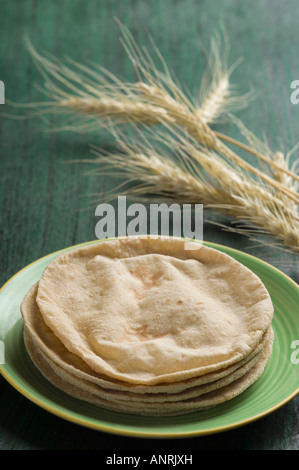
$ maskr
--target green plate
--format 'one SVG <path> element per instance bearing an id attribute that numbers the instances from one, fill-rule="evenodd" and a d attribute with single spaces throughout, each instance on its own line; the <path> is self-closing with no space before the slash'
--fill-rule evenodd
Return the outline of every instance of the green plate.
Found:
<path id="1" fill-rule="evenodd" d="M 83 402 L 70 397 L 47 382 L 32 363 L 25 349 L 23 339 L 23 324 L 20 312 L 20 303 L 29 289 L 40 277 L 46 265 L 62 252 L 84 245 L 100 242 L 97 240 L 65 249 L 42 258 L 27 266 L 14 276 L 1 288 L 0 296 L 0 371 L 5 379 L 18 391 L 37 405 L 55 415 L 74 423 L 90 428 L 113 434 L 148 438 L 181 438 L 221 432 L 247 424 L 265 416 L 282 406 L 297 395 L 299 390 L 299 286 L 284 274 L 270 265 L 254 257 L 227 247 L 205 242 L 209 246 L 229 254 L 257 274 L 262 280 L 270 293 L 275 309 L 273 324 L 275 336 L 272 355 L 262 376 L 241 395 L 217 407 L 176 417 L 164 417 L 160 418 L 142 417 L 109 411 Z"/>

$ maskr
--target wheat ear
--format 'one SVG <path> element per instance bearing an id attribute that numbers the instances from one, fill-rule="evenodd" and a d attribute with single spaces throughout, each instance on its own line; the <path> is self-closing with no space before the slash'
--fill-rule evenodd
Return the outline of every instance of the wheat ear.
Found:
<path id="1" fill-rule="evenodd" d="M 168 133 L 151 133 L 147 139 L 144 134 L 139 138 L 135 135 L 131 143 L 123 134 L 114 132 L 116 139 L 120 148 L 120 152 L 116 154 L 103 154 L 95 146 L 91 152 L 97 157 L 91 161 L 95 166 L 93 174 L 108 172 L 112 169 L 111 175 L 115 177 L 126 175 L 126 187 L 116 188 L 110 195 L 113 199 L 119 192 L 148 201 L 152 201 L 153 197 L 174 202 L 201 203 L 206 207 L 227 215 L 247 224 L 246 230 L 234 229 L 240 233 L 251 234 L 253 229 L 261 235 L 270 235 L 294 251 L 299 253 L 299 219 L 295 218 L 293 213 L 276 194 L 271 192 L 267 186 L 259 184 L 241 171 L 238 167 L 234 168 L 220 157 L 212 152 L 207 152 L 194 140 L 187 138 L 177 130 L 175 139 Z M 252 228 L 248 232 L 248 223 Z M 163 149 L 158 146 L 163 142 Z"/>
<path id="2" fill-rule="evenodd" d="M 86 116 L 90 119 L 83 124 L 75 121 L 69 122 L 59 128 L 84 131 L 95 129 L 105 124 L 105 119 L 115 119 L 115 123 L 126 122 L 141 123 L 150 125 L 163 123 L 181 125 L 199 142 L 221 153 L 278 190 L 298 204 L 299 198 L 296 192 L 286 187 L 277 180 L 267 175 L 243 159 L 224 144 L 225 138 L 213 131 L 205 121 L 199 119 L 199 110 L 193 102 L 182 91 L 172 78 L 164 62 L 164 73 L 158 72 L 155 68 L 148 53 L 142 53 L 126 30 L 124 29 L 125 47 L 134 66 L 139 80 L 136 84 L 128 84 L 120 82 L 117 78 L 107 72 L 99 74 L 84 67 L 85 78 L 79 71 L 73 70 L 56 60 L 40 56 L 29 42 L 28 46 L 33 57 L 46 79 L 45 84 L 46 93 L 50 95 L 55 101 L 48 106 L 43 107 L 43 112 L 67 113 L 71 110 L 81 118 Z M 257 157 L 284 173 L 299 181 L 299 177 L 274 161 L 253 151 Z M 61 86 L 57 86 L 50 76 L 56 80 Z M 105 75 L 109 76 L 112 83 L 107 81 Z M 223 95 L 221 107 L 226 100 Z M 207 99 L 211 102 L 212 97 L 208 95 Z M 223 76 L 223 80 L 227 81 L 227 76 Z M 216 95 L 219 90 L 216 86 Z M 78 69 L 83 68 L 78 65 Z"/>
<path id="3" fill-rule="evenodd" d="M 171 166 L 169 173 L 176 177 L 173 185 L 190 176 L 199 179 L 196 195 L 204 189 L 209 198 L 201 197 L 206 206 L 225 211 L 239 219 L 243 214 L 243 219 L 263 230 L 262 222 L 264 218 L 264 229 L 295 250 L 298 243 L 298 207 L 299 199 L 295 182 L 299 182 L 299 176 L 289 167 L 287 159 L 281 158 L 281 154 L 277 152 L 269 154 L 265 149 L 257 148 L 253 139 L 247 139 L 248 145 L 239 142 L 212 129 L 211 124 L 221 116 L 227 115 L 227 110 L 239 102 L 232 94 L 229 82 L 230 74 L 226 67 L 220 68 L 221 58 L 214 43 L 209 73 L 214 77 L 209 86 L 203 80 L 200 103 L 187 95 L 172 77 L 164 60 L 157 51 L 162 67 L 162 73 L 156 68 L 148 52 L 140 50 L 127 30 L 122 27 L 124 46 L 136 71 L 137 82 L 131 84 L 123 82 L 106 70 L 99 67 L 91 68 L 69 60 L 69 66 L 52 58 L 39 55 L 29 43 L 28 47 L 45 80 L 45 93 L 51 99 L 46 104 L 31 103 L 33 111 L 66 115 L 64 125 L 57 125 L 58 129 L 67 129 L 91 132 L 105 126 L 112 120 L 114 124 L 127 123 L 150 126 L 161 124 L 172 132 L 177 131 L 178 136 L 183 129 L 194 146 L 188 148 L 180 146 L 181 155 L 188 163 L 188 171 L 184 166 L 184 175 L 175 171 L 174 163 L 169 159 L 163 163 Z M 144 152 L 136 152 L 134 159 L 129 151 L 132 158 L 127 161 L 131 170 L 130 183 L 137 174 L 138 169 L 141 173 L 141 179 L 147 163 L 150 169 L 154 159 Z M 226 144 L 232 144 L 256 156 L 263 170 L 250 165 Z M 156 185 L 161 183 L 159 176 L 163 175 L 164 188 L 171 187 L 170 181 L 166 186 L 166 169 L 159 164 L 161 171 L 156 174 Z M 222 178 L 220 185 L 215 176 L 222 169 Z M 137 191 L 146 188 L 144 180 L 142 185 L 132 189 Z M 143 160 L 144 167 L 140 163 L 140 155 L 147 155 L 147 160 Z M 242 191 L 237 189 L 236 180 L 242 182 Z M 194 152 L 195 143 L 200 146 L 201 153 Z M 222 190 L 222 200 L 216 199 Z M 187 197 L 182 191 L 177 196 Z M 110 156 L 111 163 L 116 161 L 114 157 Z M 157 154 L 154 161 L 158 166 Z M 228 168 L 232 173 L 229 179 Z"/>

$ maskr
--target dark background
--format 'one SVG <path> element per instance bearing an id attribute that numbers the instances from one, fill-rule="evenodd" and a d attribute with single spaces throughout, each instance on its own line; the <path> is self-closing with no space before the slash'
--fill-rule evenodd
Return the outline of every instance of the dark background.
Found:
<path id="1" fill-rule="evenodd" d="M 237 0 L 121 0 L 56 0 L 50 1 L 15 0 L 0 2 L 0 79 L 5 83 L 7 99 L 20 103 L 36 102 L 45 99 L 34 85 L 42 85 L 42 80 L 23 42 L 26 34 L 39 51 L 46 51 L 61 59 L 67 55 L 84 64 L 91 60 L 129 81 L 134 79 L 134 71 L 119 41 L 120 33 L 115 17 L 128 27 L 139 44 L 150 47 L 149 34 L 153 37 L 167 63 L 179 79 L 192 93 L 198 88 L 206 59 L 199 46 L 209 47 L 210 35 L 223 25 L 228 34 L 231 46 L 230 57 L 231 64 L 241 56 L 243 61 L 233 74 L 232 81 L 237 84 L 240 92 L 245 94 L 251 86 L 258 92 L 255 100 L 238 114 L 249 129 L 261 138 L 265 134 L 271 148 L 289 151 L 297 143 L 299 136 L 299 107 L 290 103 L 290 83 L 299 77 L 299 3 L 295 0 L 255 0 L 248 2 Z M 84 175 L 91 167 L 86 164 L 65 164 L 65 160 L 90 158 L 89 144 L 111 145 L 108 136 L 101 132 L 95 134 L 51 133 L 55 118 L 45 121 L 38 119 L 15 119 L 0 117 L 0 223 L 1 285 L 22 268 L 37 259 L 54 251 L 95 238 L 95 206 L 87 206 L 90 193 L 99 193 L 99 202 L 105 202 L 105 193 L 116 184 L 110 177 Z M 98 449 L 115 451 L 140 449 L 162 451 L 190 452 L 199 449 L 234 449 L 293 450 L 299 448 L 298 410 L 299 396 L 263 419 L 237 429 L 215 435 L 176 441 L 160 441 L 114 436 L 80 427 L 52 415 L 31 403 L 0 378 L 0 449 Z M 246 237 L 228 233 L 207 222 L 204 227 L 204 239 L 242 250 L 259 257 L 277 267 L 298 283 L 299 267 L 298 255 L 287 253 L 271 246 L 257 246 Z M 228 124 L 222 124 L 220 128 L 233 137 L 235 129 Z M 6 104 L 1 106 L 0 112 L 10 113 L 12 109 Z M 208 213 L 205 218 L 223 221 Z"/>

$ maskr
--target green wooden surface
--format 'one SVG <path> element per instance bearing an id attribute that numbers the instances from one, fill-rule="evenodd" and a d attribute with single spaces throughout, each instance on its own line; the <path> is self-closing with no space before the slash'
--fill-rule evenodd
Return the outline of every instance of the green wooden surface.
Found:
<path id="1" fill-rule="evenodd" d="M 255 101 L 239 114 L 247 126 L 260 137 L 265 133 L 272 148 L 291 149 L 299 138 L 299 107 L 290 103 L 290 82 L 299 78 L 298 42 L 299 6 L 297 0 L 255 0 L 248 2 L 237 0 L 150 0 L 106 0 L 56 0 L 43 2 L 35 0 L 0 1 L 0 78 L 6 85 L 6 98 L 18 102 L 40 101 L 43 97 L 34 86 L 43 82 L 24 45 L 24 36 L 27 35 L 38 49 L 47 51 L 60 58 L 68 56 L 81 62 L 93 60 L 127 80 L 134 80 L 134 74 L 119 40 L 120 33 L 114 18 L 121 20 L 132 32 L 138 43 L 148 46 L 150 33 L 168 64 L 182 83 L 193 92 L 198 86 L 205 62 L 205 57 L 198 47 L 201 43 L 208 47 L 211 32 L 223 25 L 228 33 L 231 45 L 231 63 L 243 56 L 243 62 L 232 75 L 241 92 L 246 92 L 251 85 L 259 94 Z M 0 147 L 1 169 L 0 175 L 1 239 L 1 286 L 22 267 L 45 255 L 71 245 L 93 239 L 95 225 L 94 206 L 84 211 L 88 201 L 87 195 L 93 192 L 102 193 L 98 202 L 105 202 L 105 193 L 115 182 L 105 177 L 88 177 L 83 174 L 90 167 L 86 164 L 65 164 L 66 160 L 89 157 L 89 144 L 112 145 L 108 138 L 100 133 L 91 135 L 49 133 L 55 121 L 0 119 Z M 55 417 L 31 403 L 0 378 L 0 449 L 101 449 L 113 451 L 143 449 L 167 452 L 174 449 L 174 441 L 155 441 L 113 436 L 83 428 Z M 299 449 L 298 413 L 299 396 L 265 418 L 236 430 L 215 435 L 176 441 L 175 448 L 181 452 L 202 449 Z M 247 238 L 230 234 L 208 223 L 204 227 L 204 239 L 246 251 L 272 264 L 299 283 L 299 255 L 288 254 L 270 246 L 255 247 Z M 225 123 L 221 129 L 232 135 L 236 131 Z M 7 104 L 0 107 L 0 112 L 11 112 Z"/>

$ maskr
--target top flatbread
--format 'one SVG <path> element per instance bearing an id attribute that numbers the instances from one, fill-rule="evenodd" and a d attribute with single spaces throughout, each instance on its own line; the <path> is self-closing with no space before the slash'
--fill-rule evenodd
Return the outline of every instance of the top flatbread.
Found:
<path id="1" fill-rule="evenodd" d="M 68 350 L 77 355 L 98 373 L 131 383 L 147 385 L 184 380 L 221 369 L 237 362 L 252 352 L 271 323 L 273 312 L 272 302 L 264 285 L 256 275 L 228 255 L 200 244 L 197 249 L 188 249 L 191 242 L 173 238 L 130 237 L 128 238 L 101 242 L 73 250 L 59 256 L 47 266 L 39 282 L 36 301 L 43 319 Z"/>

